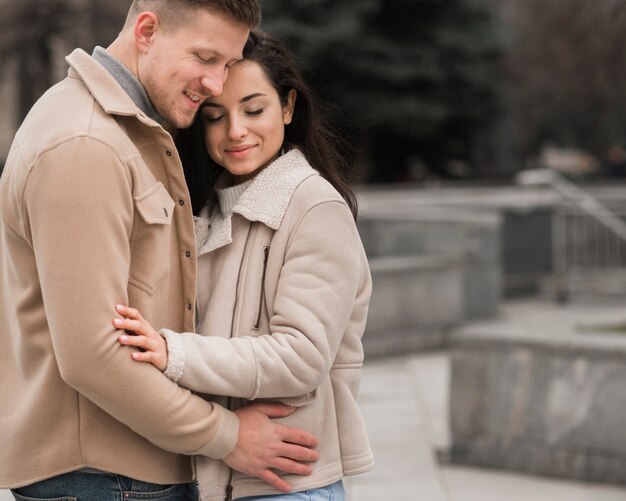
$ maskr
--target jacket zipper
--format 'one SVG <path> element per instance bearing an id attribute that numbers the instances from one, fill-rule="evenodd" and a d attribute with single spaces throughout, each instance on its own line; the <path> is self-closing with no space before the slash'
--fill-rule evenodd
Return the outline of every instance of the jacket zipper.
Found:
<path id="1" fill-rule="evenodd" d="M 229 484 L 226 490 L 226 496 L 225 501 L 232 501 L 232 496 L 233 488 L 232 484 L 233 470 L 231 469 L 229 481 Z"/>
<path id="2" fill-rule="evenodd" d="M 264 289 L 266 274 L 269 252 L 269 246 L 264 246 L 263 251 L 263 267 L 261 285 L 261 289 L 258 307 L 256 319 L 254 325 L 254 329 L 258 330 L 260 326 L 262 312 L 263 306 L 264 293 Z"/>
<path id="3" fill-rule="evenodd" d="M 233 485 L 232 485 L 234 473 L 234 471 L 231 467 L 229 474 L 229 478 L 228 483 L 226 490 L 226 494 L 225 501 L 232 501 Z M 232 410 L 232 401 L 231 397 L 227 397 L 227 409 Z"/>

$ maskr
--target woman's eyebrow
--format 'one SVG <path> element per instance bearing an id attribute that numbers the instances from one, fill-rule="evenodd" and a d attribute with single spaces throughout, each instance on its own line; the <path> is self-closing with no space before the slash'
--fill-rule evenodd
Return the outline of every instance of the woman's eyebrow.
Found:
<path id="1" fill-rule="evenodd" d="M 260 93 L 255 93 L 241 99 L 240 102 L 241 103 L 247 102 L 248 101 L 254 98 L 264 96 L 262 97 L 266 96 L 266 94 Z"/>

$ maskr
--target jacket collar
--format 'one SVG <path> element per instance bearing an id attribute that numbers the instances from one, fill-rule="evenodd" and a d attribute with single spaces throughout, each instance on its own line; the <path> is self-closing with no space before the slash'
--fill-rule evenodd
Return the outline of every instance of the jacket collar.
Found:
<path id="1" fill-rule="evenodd" d="M 294 191 L 304 180 L 318 173 L 308 162 L 302 153 L 297 149 L 292 149 L 274 161 L 253 178 L 252 182 L 233 207 L 233 214 L 238 214 L 250 221 L 258 221 L 275 230 L 279 228 L 285 215 Z M 200 255 L 209 252 L 232 242 L 232 227 L 231 223 L 232 215 L 216 211 L 210 218 L 206 209 L 196 220 L 197 247 Z M 219 184 L 224 178 L 219 178 L 217 185 L 219 191 Z"/>
<path id="2" fill-rule="evenodd" d="M 102 47 L 96 46 L 91 56 L 110 73 L 129 96 L 136 106 L 148 116 L 160 124 L 165 125 L 165 121 L 161 118 L 155 109 L 145 88 L 130 70 L 119 60 Z"/>
<path id="3" fill-rule="evenodd" d="M 108 71 L 92 57 L 81 49 L 76 49 L 65 58 L 70 67 L 67 75 L 80 78 L 88 89 L 96 101 L 108 115 L 136 116 L 140 120 L 148 125 L 161 127 L 158 123 L 150 118 L 138 108 L 130 97 Z"/>

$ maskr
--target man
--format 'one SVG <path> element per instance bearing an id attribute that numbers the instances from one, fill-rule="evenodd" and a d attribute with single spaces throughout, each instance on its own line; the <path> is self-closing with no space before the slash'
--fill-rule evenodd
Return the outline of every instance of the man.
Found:
<path id="1" fill-rule="evenodd" d="M 230 65 L 240 58 L 250 29 L 260 21 L 258 0 L 134 0 L 122 32 L 108 49 L 96 48 L 92 57 L 77 49 L 67 59 L 70 67 L 67 79 L 51 88 L 35 105 L 17 133 L 0 182 L 0 379 L 0 487 L 13 488 L 16 499 L 50 498 L 104 501 L 141 498 L 172 500 L 187 499 L 194 471 L 193 454 L 222 459 L 231 467 L 256 476 L 285 491 L 290 487 L 270 469 L 300 474 L 311 473 L 307 462 L 316 460 L 315 438 L 303 431 L 287 428 L 268 419 L 293 412 L 285 406 L 251 405 L 232 413 L 177 386 L 148 364 L 135 364 L 111 324 L 116 303 L 135 305 L 158 324 L 186 332 L 194 328 L 195 280 L 195 247 L 191 208 L 182 168 L 169 131 L 189 126 L 203 99 L 220 94 Z"/>

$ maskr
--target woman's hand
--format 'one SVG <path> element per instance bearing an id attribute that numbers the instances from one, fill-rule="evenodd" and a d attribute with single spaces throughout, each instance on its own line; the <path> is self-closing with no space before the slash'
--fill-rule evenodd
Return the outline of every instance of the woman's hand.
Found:
<path id="1" fill-rule="evenodd" d="M 168 355 L 167 344 L 165 340 L 151 325 L 148 321 L 144 319 L 138 310 L 121 305 L 116 305 L 116 311 L 125 318 L 117 318 L 113 320 L 113 325 L 118 329 L 134 333 L 135 335 L 125 333 L 119 336 L 119 342 L 124 345 L 138 348 L 142 351 L 133 351 L 131 355 L 135 361 L 150 363 L 163 372 L 167 367 Z"/>

